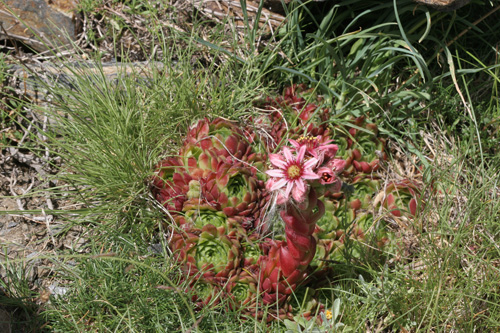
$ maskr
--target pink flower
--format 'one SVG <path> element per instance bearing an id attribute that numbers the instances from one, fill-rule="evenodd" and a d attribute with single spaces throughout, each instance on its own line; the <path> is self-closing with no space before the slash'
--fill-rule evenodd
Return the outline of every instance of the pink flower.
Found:
<path id="1" fill-rule="evenodd" d="M 334 159 L 330 161 L 325 165 L 329 168 L 336 174 L 338 174 L 342 173 L 345 168 L 346 164 L 346 161 L 341 159 Z"/>
<path id="2" fill-rule="evenodd" d="M 322 167 L 317 170 L 317 174 L 320 178 L 319 180 L 320 184 L 325 185 L 327 186 L 329 190 L 333 193 L 337 193 L 341 188 L 342 183 L 340 179 L 337 177 L 337 173 L 333 170 L 330 168 L 326 167 Z"/>
<path id="3" fill-rule="evenodd" d="M 270 154 L 269 157 L 271 163 L 279 169 L 275 169 L 266 171 L 268 175 L 274 178 L 269 180 L 270 184 L 270 190 L 273 191 L 279 190 L 286 186 L 285 190 L 282 194 L 287 201 L 291 193 L 294 200 L 301 203 L 305 198 L 307 189 L 305 180 L 311 180 L 321 178 L 311 169 L 317 164 L 318 160 L 314 157 L 307 160 L 304 159 L 306 151 L 306 146 L 302 146 L 298 151 L 297 155 L 293 157 L 292 153 L 288 147 L 283 148 L 283 156 L 279 154 Z"/>
<path id="4" fill-rule="evenodd" d="M 317 175 L 320 177 L 319 180 L 322 185 L 331 184 L 335 182 L 337 177 L 336 176 L 334 172 L 330 168 L 326 167 L 322 167 L 317 170 Z"/>
<path id="5" fill-rule="evenodd" d="M 317 164 L 322 164 L 326 156 L 327 161 L 332 158 L 337 154 L 338 146 L 334 144 L 329 144 L 334 140 L 326 140 L 325 142 L 322 136 L 312 137 L 314 136 L 303 136 L 295 140 L 289 140 L 295 149 L 299 149 L 304 146 L 306 147 L 306 152 L 310 155 L 317 159 L 320 162 Z"/>
<path id="6" fill-rule="evenodd" d="M 283 191 L 279 192 L 278 193 L 276 199 L 276 204 L 281 205 L 285 203 L 286 203 L 287 200 L 282 193 Z M 265 186 L 268 191 L 271 192 L 274 185 L 277 181 L 275 178 L 271 178 L 266 182 Z"/>

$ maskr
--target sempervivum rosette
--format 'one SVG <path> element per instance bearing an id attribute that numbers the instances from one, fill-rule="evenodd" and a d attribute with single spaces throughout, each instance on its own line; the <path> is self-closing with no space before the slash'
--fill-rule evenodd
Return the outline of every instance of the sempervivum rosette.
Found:
<path id="1" fill-rule="evenodd" d="M 361 173 L 371 173 L 379 168 L 380 159 L 386 159 L 385 146 L 385 139 L 378 136 L 378 127 L 375 123 L 368 123 L 365 116 L 354 118 L 351 122 L 353 127 L 347 129 L 344 127 L 337 127 L 335 133 L 337 136 L 337 140 L 339 147 L 339 155 L 347 161 L 345 175 Z"/>
<path id="2" fill-rule="evenodd" d="M 153 178 L 152 187 L 152 192 L 157 201 L 161 204 L 168 210 L 174 212 L 180 212 L 186 199 L 186 195 L 189 189 L 189 182 L 193 179 L 188 173 L 177 173 L 176 170 L 181 163 L 179 159 L 175 157 L 169 157 L 158 164 Z"/>
<path id="3" fill-rule="evenodd" d="M 217 156 L 230 157 L 240 160 L 244 160 L 251 159 L 253 155 L 251 143 L 252 139 L 251 135 L 246 135 L 234 122 L 221 118 L 210 121 L 206 118 L 204 118 L 191 127 L 189 131 L 182 149 L 180 153 L 185 159 L 192 156 L 196 158 L 200 151 L 213 151 Z"/>
<path id="4" fill-rule="evenodd" d="M 382 258 L 383 250 L 389 241 L 385 220 L 374 220 L 373 214 L 364 212 L 357 215 L 355 222 L 348 231 L 349 237 L 349 250 L 352 257 L 365 261 L 369 259 L 373 260 Z"/>
<path id="5" fill-rule="evenodd" d="M 349 226 L 354 219 L 356 214 L 355 211 L 346 200 L 338 200 L 323 198 L 323 201 L 325 205 L 325 215 L 318 220 L 315 234 L 319 239 L 332 240 L 339 239 L 348 224 Z"/>
<path id="6" fill-rule="evenodd" d="M 239 273 L 242 256 L 238 238 L 232 233 L 226 233 L 226 227 L 216 227 L 209 223 L 201 229 L 201 233 L 182 232 L 173 234 L 169 244 L 173 254 L 176 258 L 185 274 L 185 279 L 189 276 L 202 277 L 206 281 L 211 284 L 222 286 L 231 277 Z"/>
<path id="7" fill-rule="evenodd" d="M 244 306 L 255 305 L 256 300 L 258 293 L 258 281 L 255 274 L 250 271 L 245 270 L 241 270 L 238 274 L 231 277 L 225 286 L 226 294 L 232 302 L 230 304 L 233 309 L 238 309 Z M 259 269 L 256 266 L 255 269 Z"/>
<path id="8" fill-rule="evenodd" d="M 418 204 L 421 196 L 419 186 L 410 180 L 403 180 L 398 182 L 393 182 L 384 188 L 384 192 L 380 194 L 384 196 L 382 201 L 382 205 L 391 212 L 393 216 L 398 217 L 405 215 L 411 217 L 416 217 L 418 210 Z"/>
<path id="9" fill-rule="evenodd" d="M 195 208 L 187 211 L 184 216 L 186 220 L 192 223 L 194 228 L 202 229 L 206 225 L 210 224 L 216 227 L 224 227 L 228 225 L 228 219 L 226 215 L 222 212 L 210 206 L 206 205 L 202 206 L 200 205 Z"/>
<path id="10" fill-rule="evenodd" d="M 214 178 L 210 178 L 208 183 L 212 183 L 217 187 L 219 194 L 219 201 L 222 211 L 228 216 L 249 216 L 254 214 L 260 208 L 259 204 L 263 197 L 265 186 L 264 182 L 260 181 L 250 169 L 246 167 L 241 163 L 230 164 L 226 163 L 220 165 Z"/>
<path id="11" fill-rule="evenodd" d="M 221 290 L 218 284 L 203 278 L 198 278 L 193 280 L 189 287 L 189 290 L 187 290 L 191 295 L 192 302 L 195 302 L 196 307 L 199 309 L 211 304 L 217 304 L 220 300 Z"/>
<path id="12" fill-rule="evenodd" d="M 183 206 L 183 210 L 187 216 L 191 217 L 193 222 L 200 228 L 203 226 L 204 221 L 209 222 L 211 215 L 215 220 L 219 221 L 224 218 L 232 217 L 244 224 L 245 230 L 253 227 L 260 223 L 261 217 L 264 211 L 264 207 L 267 203 L 266 199 L 267 195 L 264 182 L 258 179 L 253 171 L 248 168 L 242 163 L 219 163 L 215 172 L 208 172 L 206 176 L 201 178 L 197 181 L 191 181 L 192 195 L 188 195 Z"/>
<path id="13" fill-rule="evenodd" d="M 353 181 L 350 183 L 354 186 L 354 190 L 349 199 L 350 206 L 356 210 L 361 209 L 367 209 L 371 206 L 372 199 L 378 191 L 380 187 L 380 181 L 373 176 L 361 174 L 354 177 Z"/>
<path id="14" fill-rule="evenodd" d="M 184 149 L 181 156 L 182 160 L 182 164 L 189 174 L 195 179 L 199 179 L 207 176 L 212 172 L 216 172 L 219 165 L 225 161 L 225 157 L 218 155 L 214 150 L 203 150 L 199 147 L 193 146 L 188 149 Z"/>
<path id="15" fill-rule="evenodd" d="M 193 254 L 198 270 L 204 272 L 204 278 L 210 277 L 225 278 L 236 274 L 239 268 L 241 259 L 240 247 L 238 239 L 234 236 L 227 235 L 225 226 L 217 228 L 210 224 L 204 226 L 200 235 Z"/>
<path id="16" fill-rule="evenodd" d="M 279 96 L 275 98 L 268 97 L 266 101 L 258 106 L 268 113 L 256 119 L 256 123 L 266 131 L 267 136 L 262 140 L 270 153 L 274 151 L 279 146 L 286 143 L 286 138 L 297 139 L 303 136 L 309 136 L 313 137 L 320 136 L 326 137 L 330 136 L 331 131 L 328 125 L 329 113 L 329 108 L 320 107 L 323 102 L 321 97 L 315 94 L 313 89 L 306 89 L 304 85 L 294 85 L 285 89 L 283 96 Z"/>

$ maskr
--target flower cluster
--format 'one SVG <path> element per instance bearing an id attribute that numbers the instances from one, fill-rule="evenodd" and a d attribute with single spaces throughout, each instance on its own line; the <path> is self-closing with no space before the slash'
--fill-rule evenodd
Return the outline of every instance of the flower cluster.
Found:
<path id="1" fill-rule="evenodd" d="M 333 159 L 338 149 L 336 145 L 329 143 L 333 140 L 322 141 L 322 136 L 316 137 L 302 137 L 297 140 L 290 140 L 292 147 L 283 147 L 281 154 L 269 154 L 270 163 L 277 168 L 265 172 L 271 177 L 266 184 L 266 188 L 270 191 L 278 191 L 278 204 L 281 204 L 289 200 L 290 194 L 297 203 L 302 202 L 307 196 L 307 192 L 310 186 L 315 187 L 322 192 L 324 190 L 321 186 L 326 186 L 330 191 L 337 192 L 340 190 L 341 182 L 339 175 L 344 169 L 346 162 L 341 159 Z"/>

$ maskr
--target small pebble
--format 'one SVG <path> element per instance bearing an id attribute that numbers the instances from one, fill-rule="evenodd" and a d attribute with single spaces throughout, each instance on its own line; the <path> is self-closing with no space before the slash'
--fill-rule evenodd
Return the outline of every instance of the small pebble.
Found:
<path id="1" fill-rule="evenodd" d="M 55 284 L 53 284 L 48 287 L 49 291 L 50 289 L 51 294 L 55 296 L 60 296 L 58 297 L 65 295 L 69 290 L 68 288 L 64 287 L 60 287 Z"/>
<path id="2" fill-rule="evenodd" d="M 16 222 L 9 222 L 7 226 L 8 229 L 15 227 L 20 223 Z"/>
<path id="3" fill-rule="evenodd" d="M 157 244 L 152 244 L 148 247 L 148 251 L 149 251 L 156 254 L 161 254 L 165 251 L 164 250 L 162 243 L 155 243 Z"/>

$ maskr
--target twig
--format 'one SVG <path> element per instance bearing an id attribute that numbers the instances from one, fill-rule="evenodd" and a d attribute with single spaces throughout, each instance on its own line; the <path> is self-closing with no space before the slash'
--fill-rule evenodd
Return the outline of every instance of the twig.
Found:
<path id="1" fill-rule="evenodd" d="M 12 171 L 11 176 L 9 180 L 9 188 L 11 193 L 14 197 L 18 197 L 18 195 L 14 190 L 13 186 L 17 183 L 17 179 L 13 178 L 16 176 L 16 168 L 14 167 Z M 25 211 L 24 206 L 21 200 L 22 199 L 17 198 L 16 200 L 19 210 L 23 211 L 24 209 Z"/>
<path id="2" fill-rule="evenodd" d="M 46 132 L 47 128 L 48 117 L 46 114 L 44 117 L 42 129 L 43 132 L 42 133 L 42 141 L 45 142 L 47 141 L 47 137 L 43 134 L 44 133 Z M 45 145 L 45 158 L 48 163 L 49 160 L 49 150 L 48 145 Z"/>
<path id="3" fill-rule="evenodd" d="M 449 42 L 447 43 L 447 47 L 451 46 L 451 45 L 468 32 L 475 26 L 495 12 L 500 9 L 500 5 L 499 5 L 477 20 L 472 23 L 472 25 L 465 29 L 461 32 L 454 38 Z M 441 52 L 444 50 L 442 49 L 439 51 Z"/>
<path id="4" fill-rule="evenodd" d="M 53 216 L 51 215 L 46 215 L 44 210 L 42 207 L 42 213 L 45 219 L 46 229 L 47 227 L 47 232 L 51 239 L 54 247 L 55 246 L 57 245 L 57 244 L 55 240 L 52 231 L 51 233 L 50 224 L 51 220 L 52 222 Z"/>

